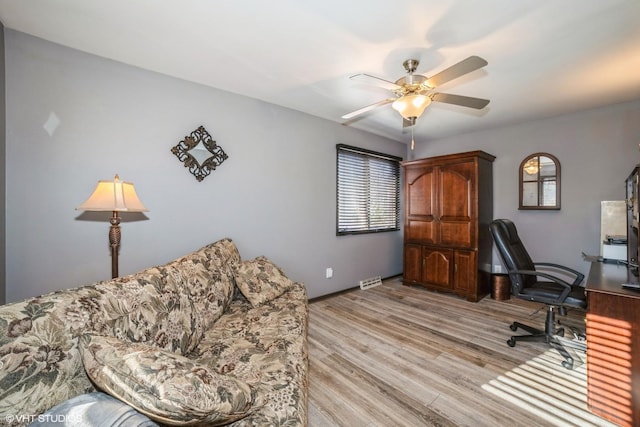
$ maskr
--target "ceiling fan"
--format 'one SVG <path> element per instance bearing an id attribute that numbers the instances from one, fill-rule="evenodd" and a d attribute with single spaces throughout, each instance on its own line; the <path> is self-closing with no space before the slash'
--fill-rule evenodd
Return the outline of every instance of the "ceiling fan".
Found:
<path id="1" fill-rule="evenodd" d="M 432 101 L 457 105 L 477 109 L 483 109 L 490 101 L 486 99 L 443 93 L 433 92 L 435 88 L 445 83 L 486 66 L 487 61 L 477 56 L 471 56 L 430 77 L 422 74 L 414 74 L 419 64 L 419 59 L 409 59 L 403 62 L 407 75 L 393 82 L 367 74 L 357 74 L 350 77 L 352 79 L 379 86 L 392 91 L 395 96 L 382 100 L 349 113 L 342 116 L 343 119 L 350 119 L 381 106 L 392 103 L 392 107 L 403 116 L 403 127 L 412 126 Z"/>

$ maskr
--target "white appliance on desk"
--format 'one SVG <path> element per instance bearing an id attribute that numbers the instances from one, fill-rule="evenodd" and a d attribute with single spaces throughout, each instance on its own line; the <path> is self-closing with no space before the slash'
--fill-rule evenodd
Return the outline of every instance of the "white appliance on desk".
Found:
<path id="1" fill-rule="evenodd" d="M 601 248 L 600 255 L 604 258 L 610 259 L 627 260 L 627 246 L 626 242 L 627 234 L 627 208 L 625 200 L 621 201 L 601 201 L 601 227 L 600 244 Z"/>

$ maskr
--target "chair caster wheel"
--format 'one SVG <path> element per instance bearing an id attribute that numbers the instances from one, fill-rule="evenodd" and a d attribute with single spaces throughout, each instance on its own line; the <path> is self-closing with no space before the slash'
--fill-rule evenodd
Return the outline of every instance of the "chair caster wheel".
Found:
<path id="1" fill-rule="evenodd" d="M 507 341 L 507 343 L 510 347 L 514 347 L 516 345 L 516 341 L 513 337 L 511 338 Z"/>
<path id="2" fill-rule="evenodd" d="M 562 364 L 562 366 L 568 370 L 572 370 L 573 368 L 573 362 L 565 361 L 563 361 Z"/>
<path id="3" fill-rule="evenodd" d="M 514 322 L 514 324 L 512 324 L 509 326 L 512 331 L 516 331 L 517 330 L 517 326 Z"/>

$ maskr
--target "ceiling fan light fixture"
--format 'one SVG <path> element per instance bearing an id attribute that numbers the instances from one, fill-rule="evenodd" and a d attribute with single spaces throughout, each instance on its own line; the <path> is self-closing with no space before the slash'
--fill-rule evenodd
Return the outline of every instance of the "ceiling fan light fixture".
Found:
<path id="1" fill-rule="evenodd" d="M 426 108 L 431 102 L 431 98 L 425 95 L 417 94 L 411 94 L 400 97 L 392 103 L 392 108 L 399 112 L 405 119 L 416 118 L 420 117 Z"/>
<path id="2" fill-rule="evenodd" d="M 534 175 L 538 173 L 540 166 L 537 159 L 531 159 L 524 165 L 524 169 L 526 173 L 530 175 Z"/>

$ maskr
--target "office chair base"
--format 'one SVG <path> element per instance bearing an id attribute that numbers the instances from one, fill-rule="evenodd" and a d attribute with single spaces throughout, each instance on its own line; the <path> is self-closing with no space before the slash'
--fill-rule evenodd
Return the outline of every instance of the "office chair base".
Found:
<path id="1" fill-rule="evenodd" d="M 528 341 L 545 342 L 550 346 L 558 351 L 565 360 L 561 362 L 562 366 L 569 370 L 573 369 L 574 361 L 573 357 L 569 353 L 564 346 L 582 351 L 586 351 L 586 343 L 578 338 L 580 342 L 575 342 L 564 338 L 564 328 L 555 328 L 555 314 L 552 306 L 549 306 L 547 313 L 544 331 L 518 322 L 514 322 L 509 326 L 512 331 L 520 329 L 529 332 L 529 335 L 521 335 L 511 336 L 507 343 L 510 347 L 514 347 L 518 341 Z M 576 331 L 571 330 L 576 337 Z"/>

